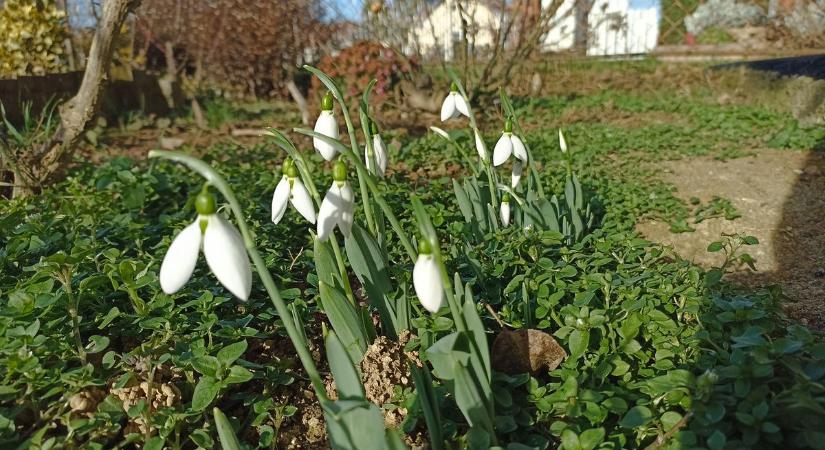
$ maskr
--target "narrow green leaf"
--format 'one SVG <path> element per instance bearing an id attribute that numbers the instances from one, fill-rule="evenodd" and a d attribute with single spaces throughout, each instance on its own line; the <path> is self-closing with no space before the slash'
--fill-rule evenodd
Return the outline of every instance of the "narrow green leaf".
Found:
<path id="1" fill-rule="evenodd" d="M 217 408 L 213 408 L 213 415 L 218 433 L 219 439 L 223 450 L 241 450 L 241 445 L 234 431 L 230 422 L 223 412 Z"/>
<path id="2" fill-rule="evenodd" d="M 365 394 L 359 373 L 349 356 L 348 353 L 334 331 L 330 331 L 325 338 L 326 352 L 329 363 L 340 399 L 363 399 Z"/>
<path id="3" fill-rule="evenodd" d="M 341 342 L 354 363 L 359 364 L 368 345 L 366 330 L 361 320 L 361 316 L 355 308 L 341 291 L 321 281 L 320 286 L 320 292 L 321 304 Z"/>
<path id="4" fill-rule="evenodd" d="M 395 328 L 396 319 L 393 313 L 393 309 L 388 305 L 388 295 L 392 290 L 392 285 L 388 274 L 389 270 L 382 250 L 369 232 L 357 222 L 354 222 L 350 237 L 346 238 L 345 245 L 350 264 L 357 277 L 366 291 L 371 303 L 380 313 L 385 332 L 390 339 L 397 339 L 397 332 Z"/>

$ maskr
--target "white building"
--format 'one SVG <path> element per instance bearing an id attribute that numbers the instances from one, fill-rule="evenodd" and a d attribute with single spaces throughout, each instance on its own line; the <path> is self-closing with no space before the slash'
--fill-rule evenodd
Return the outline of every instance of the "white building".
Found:
<path id="1" fill-rule="evenodd" d="M 466 23 L 467 41 L 470 46 L 480 50 L 486 47 L 492 47 L 495 37 L 495 31 L 498 27 L 500 22 L 500 16 L 483 2 L 476 0 L 461 0 L 460 4 L 455 0 L 445 0 L 433 9 L 431 13 L 412 30 L 408 50 L 412 50 L 415 45 L 423 55 L 437 54 L 448 60 L 452 59 L 464 41 L 462 20 Z"/>
<path id="2" fill-rule="evenodd" d="M 635 55 L 648 53 L 655 49 L 658 38 L 661 13 L 660 0 L 592 0 L 593 4 L 587 18 L 587 56 Z M 419 23 L 412 28 L 410 39 L 405 51 L 413 54 L 417 48 L 424 55 L 439 55 L 450 61 L 464 42 L 462 20 L 466 23 L 468 44 L 479 51 L 494 44 L 496 30 L 500 25 L 502 12 L 493 10 L 484 0 L 444 0 L 432 9 L 428 16 L 418 19 Z M 550 23 L 549 31 L 544 38 L 542 49 L 546 51 L 563 51 L 573 49 L 577 30 L 576 7 L 577 0 L 564 0 Z M 542 8 L 548 8 L 554 0 L 541 0 Z"/>
<path id="3" fill-rule="evenodd" d="M 588 43 L 587 54 L 597 56 L 644 54 L 654 50 L 657 44 L 661 14 L 660 0 L 595 0 L 587 19 L 588 29 Z M 564 0 L 558 10 L 550 31 L 545 38 L 543 49 L 549 51 L 561 51 L 570 49 L 574 46 L 576 33 L 575 0 Z M 553 0 L 542 0 L 543 7 L 548 7 Z"/>

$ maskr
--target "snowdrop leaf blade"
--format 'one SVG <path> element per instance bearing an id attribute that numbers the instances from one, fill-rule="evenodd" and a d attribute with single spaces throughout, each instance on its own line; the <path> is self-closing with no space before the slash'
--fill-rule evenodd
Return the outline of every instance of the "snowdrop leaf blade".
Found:
<path id="1" fill-rule="evenodd" d="M 441 108 L 440 117 L 442 122 L 446 121 L 455 116 L 456 112 L 455 96 L 449 93 L 444 100 Z"/>
<path id="2" fill-rule="evenodd" d="M 315 224 L 316 216 L 313 202 L 309 193 L 306 187 L 297 177 L 293 182 L 291 193 L 290 201 L 293 206 L 306 220 L 312 224 Z"/>
<path id="3" fill-rule="evenodd" d="M 359 364 L 368 345 L 366 329 L 361 321 L 361 316 L 352 304 L 340 290 L 321 281 L 319 285 L 320 297 L 323 309 L 340 340 L 354 364 Z"/>
<path id="4" fill-rule="evenodd" d="M 494 166 L 498 166 L 502 164 L 508 160 L 511 155 L 513 151 L 513 144 L 510 138 L 506 134 L 502 134 L 502 135 L 497 142 L 494 148 L 493 158 L 493 162 Z"/>
<path id="5" fill-rule="evenodd" d="M 434 256 L 421 254 L 418 258 L 414 267 L 413 276 L 414 289 L 423 307 L 432 313 L 436 312 L 443 306 L 445 296 L 443 283 L 441 279 L 439 268 Z"/>
<path id="6" fill-rule="evenodd" d="M 286 210 L 290 195 L 289 181 L 286 177 L 282 177 L 275 190 L 273 196 L 271 208 L 271 221 L 276 224 L 280 222 Z"/>
<path id="7" fill-rule="evenodd" d="M 322 71 L 312 66 L 308 65 L 304 65 L 303 68 L 310 72 L 318 78 L 333 95 L 338 102 L 342 103 L 344 99 L 342 94 L 338 87 L 332 79 L 326 74 Z"/>
<path id="8" fill-rule="evenodd" d="M 162 290 L 168 294 L 173 294 L 182 288 L 191 277 L 195 267 L 199 255 L 202 237 L 199 223 L 199 219 L 186 227 L 175 237 L 166 254 L 160 268 L 159 278 Z"/>
<path id="9" fill-rule="evenodd" d="M 396 320 L 392 305 L 388 304 L 387 294 L 393 291 L 392 283 L 390 279 L 388 266 L 383 251 L 372 235 L 359 223 L 354 223 L 351 236 L 345 240 L 346 253 L 353 271 L 364 288 L 372 305 L 379 311 L 383 325 L 384 332 L 392 339 L 397 338 L 396 329 Z"/>
<path id="10" fill-rule="evenodd" d="M 224 287 L 239 299 L 247 301 L 251 292 L 252 278 L 251 267 L 242 237 L 235 227 L 220 215 L 215 214 L 209 217 L 209 223 L 203 236 L 203 251 L 210 269 Z"/>
<path id="11" fill-rule="evenodd" d="M 325 338 L 325 345 L 327 358 L 340 398 L 361 398 L 365 396 L 364 388 L 359 374 L 347 350 L 334 331 L 330 331 Z"/>

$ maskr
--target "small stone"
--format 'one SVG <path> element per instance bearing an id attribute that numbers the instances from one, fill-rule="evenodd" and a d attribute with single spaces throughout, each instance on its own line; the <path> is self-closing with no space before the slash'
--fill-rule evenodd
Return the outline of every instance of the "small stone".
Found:
<path id="1" fill-rule="evenodd" d="M 567 355 L 565 351 L 552 336 L 539 330 L 529 329 L 521 329 L 514 331 L 504 329 L 498 335 L 493 343 L 491 354 L 491 363 L 493 368 L 498 371 L 510 374 L 516 374 L 528 372 L 535 375 L 543 371 L 551 371 L 558 367 Z"/>

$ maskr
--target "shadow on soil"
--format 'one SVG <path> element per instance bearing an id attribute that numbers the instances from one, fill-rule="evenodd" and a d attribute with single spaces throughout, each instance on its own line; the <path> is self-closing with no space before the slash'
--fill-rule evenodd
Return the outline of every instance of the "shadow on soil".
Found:
<path id="1" fill-rule="evenodd" d="M 789 315 L 807 325 L 820 329 L 825 328 L 825 151 L 819 150 L 809 152 L 803 168 L 799 174 L 791 192 L 782 205 L 781 220 L 769 237 L 774 243 L 775 259 L 777 263 L 775 270 L 767 272 L 741 273 L 736 278 L 749 285 L 779 284 L 786 296 L 785 308 Z M 821 148 L 825 142 L 820 142 L 815 148 Z"/>

